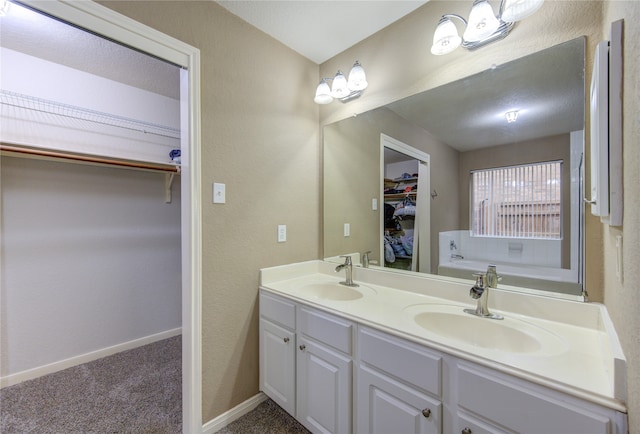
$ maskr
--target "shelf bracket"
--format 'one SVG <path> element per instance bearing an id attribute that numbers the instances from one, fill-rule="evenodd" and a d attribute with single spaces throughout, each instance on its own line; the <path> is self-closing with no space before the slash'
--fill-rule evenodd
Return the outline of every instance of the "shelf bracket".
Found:
<path id="1" fill-rule="evenodd" d="M 167 204 L 172 202 L 172 186 L 176 173 L 174 172 L 172 173 L 166 173 L 165 176 L 165 203 L 168 203 Z"/>

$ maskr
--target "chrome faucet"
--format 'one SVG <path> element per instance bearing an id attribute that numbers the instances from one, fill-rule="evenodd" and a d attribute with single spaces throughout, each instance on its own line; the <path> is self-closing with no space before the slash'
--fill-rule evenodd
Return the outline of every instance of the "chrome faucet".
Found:
<path id="1" fill-rule="evenodd" d="M 361 260 L 363 269 L 364 268 L 369 268 L 370 262 L 369 257 L 369 253 L 370 255 L 371 251 L 367 251 L 362 254 L 362 260 Z"/>
<path id="2" fill-rule="evenodd" d="M 338 272 L 345 268 L 346 271 L 346 280 L 338 283 L 346 286 L 353 287 L 358 287 L 359 285 L 353 282 L 352 275 L 353 268 L 351 256 L 340 256 L 345 258 L 345 262 L 339 265 L 335 268 L 335 272 Z"/>
<path id="3" fill-rule="evenodd" d="M 497 287 L 497 275 L 493 276 L 488 276 L 491 272 L 495 273 L 495 265 L 492 272 L 490 269 L 488 274 L 482 273 L 474 273 L 474 277 L 476 277 L 476 282 L 470 290 L 469 296 L 477 301 L 477 305 L 476 309 L 464 309 L 464 312 L 484 318 L 500 320 L 505 318 L 501 315 L 491 313 L 488 308 L 488 302 L 489 288 L 493 287 L 493 288 Z M 489 283 L 494 284 L 495 281 L 495 286 L 490 286 Z"/>

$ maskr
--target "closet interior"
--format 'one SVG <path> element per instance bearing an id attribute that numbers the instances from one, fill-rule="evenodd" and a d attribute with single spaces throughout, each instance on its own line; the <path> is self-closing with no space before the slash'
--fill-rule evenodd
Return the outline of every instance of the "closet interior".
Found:
<path id="1" fill-rule="evenodd" d="M 181 335 L 181 257 L 180 148 L 185 138 L 181 131 L 180 92 L 181 68 L 11 2 L 6 16 L 0 17 L 1 83 L 0 95 L 1 119 L 0 132 L 1 168 L 1 300 L 0 387 L 6 387 L 145 344 Z"/>

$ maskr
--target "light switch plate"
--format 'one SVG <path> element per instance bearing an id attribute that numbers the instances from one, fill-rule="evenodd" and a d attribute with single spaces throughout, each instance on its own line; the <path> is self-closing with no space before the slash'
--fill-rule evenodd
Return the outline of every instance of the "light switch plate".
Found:
<path id="1" fill-rule="evenodd" d="M 278 225 L 278 242 L 286 242 L 286 225 Z"/>
<path id="2" fill-rule="evenodd" d="M 349 237 L 350 235 L 350 225 L 349 223 L 345 223 L 344 226 L 344 237 Z"/>
<path id="3" fill-rule="evenodd" d="M 224 183 L 214 183 L 213 186 L 213 203 L 225 203 L 226 201 L 226 187 Z"/>

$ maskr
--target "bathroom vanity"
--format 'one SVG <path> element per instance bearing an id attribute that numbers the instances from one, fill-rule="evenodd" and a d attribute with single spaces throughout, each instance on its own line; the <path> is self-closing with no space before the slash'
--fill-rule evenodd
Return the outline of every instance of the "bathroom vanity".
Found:
<path id="1" fill-rule="evenodd" d="M 353 277 L 359 287 L 348 287 L 338 283 L 345 277 L 334 272 L 335 264 L 318 260 L 261 270 L 260 295 L 260 389 L 312 432 L 323 433 L 566 433 L 622 434 L 627 432 L 626 397 L 626 363 L 605 307 L 592 303 L 582 303 L 508 291 L 492 290 L 489 306 L 505 320 L 484 319 L 462 312 L 475 305 L 469 297 L 469 282 L 409 274 L 395 275 L 378 270 L 354 268 Z"/>

